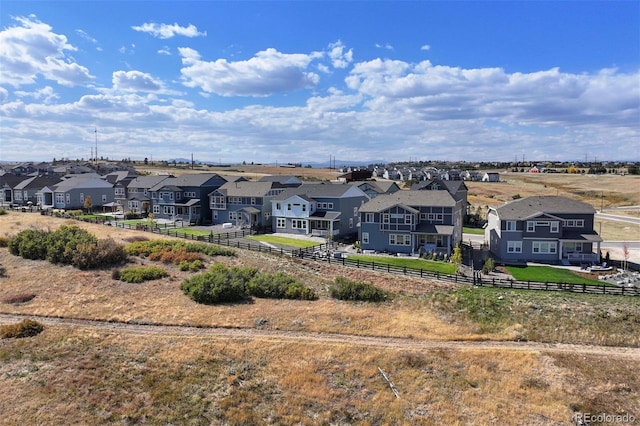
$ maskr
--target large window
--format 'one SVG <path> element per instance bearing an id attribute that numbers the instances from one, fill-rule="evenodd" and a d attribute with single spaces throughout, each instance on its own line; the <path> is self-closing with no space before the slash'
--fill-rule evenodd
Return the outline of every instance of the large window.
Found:
<path id="1" fill-rule="evenodd" d="M 584 220 L 582 219 L 570 219 L 568 220 L 564 220 L 563 225 L 564 227 L 571 228 L 583 228 L 584 226 Z"/>
<path id="2" fill-rule="evenodd" d="M 228 219 L 231 220 L 238 220 L 239 218 L 239 213 L 235 211 L 229 211 L 228 214 Z"/>
<path id="3" fill-rule="evenodd" d="M 373 223 L 374 221 L 374 213 L 365 213 L 364 218 L 365 223 Z"/>
<path id="4" fill-rule="evenodd" d="M 553 241 L 533 241 L 532 245 L 532 249 L 533 253 L 546 254 L 553 254 L 557 252 L 557 242 Z"/>
<path id="5" fill-rule="evenodd" d="M 410 245 L 411 243 L 411 237 L 410 235 L 402 234 L 389 234 L 389 244 L 392 245 Z"/>
<path id="6" fill-rule="evenodd" d="M 277 228 L 286 228 L 286 219 L 284 218 L 277 218 L 276 224 Z"/>
<path id="7" fill-rule="evenodd" d="M 509 231 L 516 231 L 516 221 L 506 221 L 506 230 Z"/>
<path id="8" fill-rule="evenodd" d="M 307 229 L 306 222 L 305 220 L 296 219 L 292 219 L 291 223 L 293 229 Z"/>
<path id="9" fill-rule="evenodd" d="M 368 244 L 369 242 L 369 233 L 367 232 L 362 232 L 362 244 Z"/>
<path id="10" fill-rule="evenodd" d="M 521 253 L 522 251 L 522 241 L 508 241 L 507 244 L 507 252 L 510 253 Z"/>

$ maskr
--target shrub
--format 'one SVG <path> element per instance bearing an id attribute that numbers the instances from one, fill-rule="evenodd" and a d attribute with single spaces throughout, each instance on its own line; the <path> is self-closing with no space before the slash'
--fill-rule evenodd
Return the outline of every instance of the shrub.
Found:
<path id="1" fill-rule="evenodd" d="M 365 283 L 352 281 L 344 277 L 337 277 L 330 289 L 331 296 L 337 299 L 344 300 L 358 301 L 379 302 L 386 300 L 391 297 L 389 293 L 373 285 Z"/>
<path id="2" fill-rule="evenodd" d="M 187 251 L 199 253 L 210 256 L 222 256 L 235 257 L 236 253 L 234 250 L 217 245 L 213 244 L 203 243 L 187 243 L 186 245 Z"/>
<path id="3" fill-rule="evenodd" d="M 71 226 L 63 225 L 55 231 L 49 234 L 46 243 L 47 249 L 46 260 L 55 264 L 63 264 L 68 265 L 73 264 L 73 257 L 78 245 L 90 243 L 97 244 L 97 238 L 85 230 L 76 226 Z"/>
<path id="4" fill-rule="evenodd" d="M 34 320 L 26 319 L 17 324 L 4 325 L 0 326 L 0 338 L 20 338 L 36 336 L 44 330 L 44 326 L 40 323 Z"/>
<path id="5" fill-rule="evenodd" d="M 176 246 L 174 247 L 166 247 L 157 252 L 153 252 L 149 254 L 149 259 L 153 261 L 159 261 L 163 263 L 172 263 L 179 264 L 184 261 L 187 262 L 193 262 L 197 260 L 202 261 L 202 257 L 198 254 L 189 252 L 187 250 L 184 246 Z"/>
<path id="6" fill-rule="evenodd" d="M 0 247 L 8 247 L 10 240 L 8 237 L 0 237 Z"/>
<path id="7" fill-rule="evenodd" d="M 166 240 L 152 240 L 148 241 L 136 241 L 124 247 L 128 254 L 144 257 L 154 255 L 153 260 L 159 260 L 162 256 L 161 252 L 165 251 L 165 257 L 169 251 L 177 251 L 183 253 L 198 253 L 210 256 L 236 256 L 235 251 L 217 245 L 204 243 L 186 243 L 182 241 Z M 174 263 L 178 263 L 182 260 L 187 260 L 192 261 L 199 257 L 194 257 L 188 258 L 182 254 L 183 258 Z"/>
<path id="8" fill-rule="evenodd" d="M 302 300 L 315 300 L 318 298 L 313 290 L 299 282 L 294 278 L 280 272 L 275 274 L 267 274 L 257 275 L 252 278 L 247 285 L 247 289 L 250 295 L 260 298 L 295 299 Z"/>
<path id="9" fill-rule="evenodd" d="M 256 268 L 242 267 L 235 267 L 229 268 L 218 264 L 211 267 L 209 271 L 194 276 L 184 281 L 181 285 L 181 290 L 189 297 L 196 302 L 206 304 L 243 301 L 249 297 L 246 288 L 247 284 L 257 272 Z"/>
<path id="10" fill-rule="evenodd" d="M 485 261 L 482 268 L 482 272 L 485 274 L 489 274 L 491 272 L 495 269 L 495 264 L 494 260 L 490 257 L 485 260 Z"/>
<path id="11" fill-rule="evenodd" d="M 47 247 L 47 242 L 50 232 L 30 229 L 20 232 L 9 241 L 8 248 L 11 254 L 32 260 L 42 260 L 46 259 Z"/>
<path id="12" fill-rule="evenodd" d="M 72 257 L 72 265 L 80 269 L 91 269 L 125 263 L 127 257 L 123 246 L 110 239 L 111 238 L 99 240 L 95 243 L 83 243 L 78 245 Z"/>
<path id="13" fill-rule="evenodd" d="M 143 267 L 127 268 L 119 271 L 119 279 L 126 282 L 131 283 L 141 283 L 147 281 L 163 278 L 169 274 L 163 269 L 153 266 Z"/>
<path id="14" fill-rule="evenodd" d="M 191 262 L 184 260 L 179 263 L 179 269 L 182 271 L 190 271 L 194 272 L 200 270 L 204 268 L 204 263 L 200 260 L 198 259 Z"/>
<path id="15" fill-rule="evenodd" d="M 0 216 L 4 215 L 8 214 L 7 213 L 6 209 L 2 208 L 0 208 Z"/>

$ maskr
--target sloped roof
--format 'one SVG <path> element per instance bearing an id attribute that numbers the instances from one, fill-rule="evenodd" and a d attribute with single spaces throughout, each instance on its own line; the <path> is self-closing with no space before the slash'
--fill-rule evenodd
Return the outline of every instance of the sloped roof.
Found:
<path id="1" fill-rule="evenodd" d="M 590 204 L 562 196 L 533 196 L 520 199 L 514 200 L 496 208 L 496 211 L 501 220 L 523 220 L 544 213 L 552 215 L 565 214 L 596 214 L 595 208 Z"/>
<path id="2" fill-rule="evenodd" d="M 402 205 L 413 208 L 422 206 L 441 207 L 454 207 L 456 202 L 448 191 L 419 191 L 401 190 L 391 194 L 382 194 L 367 202 L 360 207 L 360 212 L 378 212 L 386 210 L 396 205 Z"/>
<path id="3" fill-rule="evenodd" d="M 20 190 L 27 189 L 40 189 L 46 186 L 51 186 L 61 182 L 61 178 L 50 176 L 35 176 L 22 181 L 14 186 L 14 189 Z"/>
<path id="4" fill-rule="evenodd" d="M 269 181 L 239 181 L 237 182 L 228 182 L 221 186 L 218 190 L 228 196 L 262 197 L 272 189 L 273 183 Z"/>
<path id="5" fill-rule="evenodd" d="M 339 183 L 322 182 L 318 183 L 305 183 L 298 187 L 287 189 L 272 199 L 276 201 L 280 200 L 285 200 L 295 195 L 301 196 L 305 195 L 309 198 L 341 198 L 346 196 L 348 192 L 355 190 L 354 194 L 365 196 L 368 197 L 364 192 L 355 186 L 344 183 Z"/>
<path id="6" fill-rule="evenodd" d="M 92 177 L 85 178 L 81 176 L 77 176 L 67 179 L 63 180 L 59 183 L 53 187 L 55 192 L 64 192 L 75 189 L 88 189 L 109 188 L 113 188 L 112 184 L 100 178 Z"/>

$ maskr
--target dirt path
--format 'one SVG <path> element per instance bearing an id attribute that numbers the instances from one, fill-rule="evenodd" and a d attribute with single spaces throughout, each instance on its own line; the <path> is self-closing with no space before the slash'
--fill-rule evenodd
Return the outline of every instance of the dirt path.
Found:
<path id="1" fill-rule="evenodd" d="M 164 324 L 143 324 L 101 321 L 89 319 L 61 318 L 27 315 L 0 314 L 0 324 L 16 323 L 26 318 L 33 319 L 49 326 L 87 328 L 110 332 L 163 336 L 209 336 L 213 338 L 242 339 L 259 339 L 277 341 L 291 341 L 334 344 L 335 345 L 357 345 L 367 347 L 386 347 L 400 349 L 426 350 L 435 349 L 468 350 L 506 350 L 537 351 L 555 353 L 567 353 L 587 355 L 597 355 L 640 360 L 640 348 L 618 347 L 550 343 L 503 341 L 446 341 L 352 335 L 328 333 L 302 332 L 256 328 L 195 327 Z"/>

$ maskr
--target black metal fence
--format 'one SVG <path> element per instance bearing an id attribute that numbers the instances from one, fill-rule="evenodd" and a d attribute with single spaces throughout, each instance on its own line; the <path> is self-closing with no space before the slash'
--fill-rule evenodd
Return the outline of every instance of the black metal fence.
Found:
<path id="1" fill-rule="evenodd" d="M 306 248 L 294 248 L 288 249 L 260 244 L 253 244 L 247 241 L 245 237 L 256 233 L 248 229 L 236 231 L 211 233 L 206 235 L 189 232 L 169 226 L 156 224 L 152 226 L 140 223 L 132 224 L 121 222 L 114 226 L 144 231 L 192 240 L 218 244 L 235 248 L 323 262 L 341 266 L 390 273 L 454 283 L 470 284 L 474 286 L 515 289 L 551 291 L 561 291 L 578 293 L 633 296 L 640 296 L 640 289 L 636 287 L 625 287 L 607 284 L 541 282 L 497 278 L 486 275 L 477 270 L 464 274 L 447 274 L 419 268 L 394 266 L 388 263 L 353 259 L 346 256 L 336 256 L 334 244 L 321 244 Z M 101 220 L 85 219 L 91 222 L 101 223 Z M 620 261 L 611 261 L 612 265 L 619 266 Z M 639 265 L 627 262 L 628 268 Z"/>

